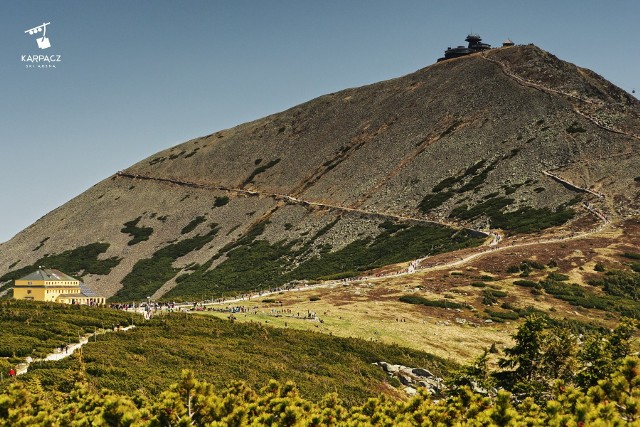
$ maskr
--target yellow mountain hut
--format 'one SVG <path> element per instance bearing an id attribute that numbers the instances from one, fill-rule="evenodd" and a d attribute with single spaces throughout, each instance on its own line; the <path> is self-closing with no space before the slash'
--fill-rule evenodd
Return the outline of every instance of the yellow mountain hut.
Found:
<path id="1" fill-rule="evenodd" d="M 105 304 L 106 298 L 98 295 L 79 280 L 59 271 L 60 270 L 39 268 L 38 270 L 23 277 L 15 280 L 14 292 L 13 293 L 15 299 L 22 299 L 38 301 L 45 301 L 72 304 L 79 304 L 94 305 Z"/>

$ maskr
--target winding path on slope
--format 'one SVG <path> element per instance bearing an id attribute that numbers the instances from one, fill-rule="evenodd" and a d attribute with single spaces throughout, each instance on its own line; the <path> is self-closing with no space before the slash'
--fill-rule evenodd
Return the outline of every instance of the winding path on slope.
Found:
<path id="1" fill-rule="evenodd" d="M 596 100 L 581 97 L 561 90 L 551 88 L 542 84 L 524 78 L 512 72 L 507 65 L 500 61 L 489 56 L 491 51 L 481 53 L 480 57 L 499 66 L 504 74 L 516 81 L 523 86 L 530 87 L 545 92 L 560 95 L 593 106 L 602 106 L 603 102 Z M 614 133 L 627 136 L 635 139 L 640 140 L 640 136 L 633 133 L 620 130 L 602 122 L 597 118 L 580 109 L 574 105 L 574 111 L 588 120 L 601 129 Z"/>
<path id="2" fill-rule="evenodd" d="M 64 359 L 72 355 L 77 350 L 87 344 L 90 340 L 90 338 L 100 334 L 105 334 L 108 332 L 125 332 L 135 327 L 135 325 L 133 324 L 126 327 L 120 328 L 113 331 L 108 329 L 104 329 L 100 332 L 88 334 L 81 338 L 78 343 L 69 344 L 64 350 L 57 349 L 43 358 L 34 359 L 30 357 L 26 358 L 24 363 L 18 364 L 16 368 L 16 375 L 22 375 L 27 373 L 29 367 L 33 362 L 51 361 L 55 361 Z"/>
<path id="3" fill-rule="evenodd" d="M 388 219 L 434 224 L 471 231 L 492 238 L 479 247 L 479 251 L 457 260 L 442 264 L 422 268 L 421 264 L 427 257 L 418 258 L 409 262 L 409 267 L 406 271 L 394 272 L 373 276 L 363 276 L 350 279 L 354 281 L 359 280 L 376 281 L 423 272 L 442 270 L 463 265 L 475 259 L 501 251 L 541 244 L 557 243 L 564 241 L 584 238 L 601 231 L 610 223 L 607 217 L 588 203 L 582 206 L 601 221 L 601 225 L 594 229 L 576 235 L 498 246 L 504 237 L 493 230 L 488 232 L 458 226 L 453 224 L 404 216 L 374 212 L 359 209 L 308 201 L 288 195 L 273 193 L 264 193 L 257 191 L 233 188 L 210 184 L 186 181 L 169 178 L 156 177 L 119 171 L 116 175 L 124 178 L 149 180 L 196 188 L 224 191 L 251 196 L 265 196 L 290 203 L 336 210 L 363 215 L 370 215 Z M 249 300 L 256 297 L 263 297 L 283 292 L 308 290 L 336 286 L 344 283 L 344 280 L 337 280 L 291 288 L 280 288 L 274 291 L 265 291 L 219 302 L 212 302 L 205 305 L 215 305 L 235 303 Z M 585 192 L 605 199 L 605 195 L 586 188 L 581 187 L 547 171 L 542 171 L 543 174 L 564 184 L 579 192 Z M 180 307 L 186 307 L 191 305 L 180 305 Z"/>
<path id="4" fill-rule="evenodd" d="M 305 200 L 285 194 L 271 193 L 227 187 L 213 184 L 179 180 L 174 178 L 155 177 L 150 175 L 134 174 L 123 171 L 117 171 L 116 176 L 132 179 L 137 179 L 148 180 L 167 183 L 194 188 L 224 191 L 241 195 L 269 197 L 290 204 L 315 207 L 357 214 L 401 221 L 416 222 L 444 226 L 455 229 L 463 229 L 486 237 L 490 237 L 491 233 L 442 221 L 438 221 L 387 213 L 378 212 L 323 203 Z"/>
<path id="5" fill-rule="evenodd" d="M 600 232 L 611 225 L 612 223 L 603 221 L 599 227 L 585 232 L 569 236 L 530 241 L 493 247 L 494 248 L 479 247 L 479 251 L 468 255 L 459 259 L 437 265 L 422 267 L 420 264 L 429 257 L 423 257 L 409 262 L 409 266 L 408 270 L 392 272 L 380 275 L 354 277 L 347 281 L 366 281 L 371 282 L 434 271 L 444 270 L 465 265 L 471 261 L 507 250 L 511 251 L 518 248 L 539 245 L 559 243 L 571 240 L 576 240 L 583 239 Z M 219 305 L 226 305 L 249 301 L 253 298 L 260 298 L 285 292 L 297 292 L 324 288 L 328 288 L 343 285 L 347 282 L 343 279 L 323 282 L 311 285 L 304 285 L 292 288 L 281 288 L 270 291 L 265 291 L 247 295 L 241 297 L 228 299 L 202 304 L 206 306 Z M 188 304 L 186 305 L 178 305 L 178 307 L 188 307 L 194 304 Z"/>

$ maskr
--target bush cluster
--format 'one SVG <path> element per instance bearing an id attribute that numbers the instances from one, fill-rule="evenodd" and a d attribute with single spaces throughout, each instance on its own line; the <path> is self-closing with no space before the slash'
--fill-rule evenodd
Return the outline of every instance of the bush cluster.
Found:
<path id="1" fill-rule="evenodd" d="M 81 277 L 86 274 L 105 275 L 109 274 L 112 269 L 120 263 L 121 259 L 116 257 L 99 260 L 98 256 L 106 251 L 110 247 L 109 243 L 96 243 L 98 242 L 83 246 L 54 255 L 46 255 L 31 265 L 15 270 L 11 271 L 0 277 L 0 282 L 17 279 L 35 271 L 41 266 L 48 268 L 57 269 L 72 276 Z"/>

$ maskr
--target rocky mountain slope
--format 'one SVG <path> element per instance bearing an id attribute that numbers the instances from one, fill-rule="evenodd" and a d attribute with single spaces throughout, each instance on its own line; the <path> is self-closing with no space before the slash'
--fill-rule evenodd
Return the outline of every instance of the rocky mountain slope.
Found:
<path id="1" fill-rule="evenodd" d="M 207 298 L 286 284 L 290 281 L 354 276 L 362 271 L 431 254 L 482 244 L 491 230 L 507 235 L 589 227 L 605 218 L 614 221 L 640 213 L 640 102 L 592 72 L 569 64 L 532 45 L 503 48 L 442 62 L 396 79 L 326 95 L 277 114 L 187 142 L 158 153 L 106 179 L 36 222 L 0 247 L 0 290 L 38 263 L 84 277 L 86 283 L 117 300 L 153 298 Z"/>

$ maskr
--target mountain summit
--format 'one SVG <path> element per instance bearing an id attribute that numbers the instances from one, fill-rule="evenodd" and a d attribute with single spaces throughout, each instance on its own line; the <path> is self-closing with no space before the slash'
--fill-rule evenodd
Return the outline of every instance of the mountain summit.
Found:
<path id="1" fill-rule="evenodd" d="M 153 298 L 206 298 L 282 285 L 292 281 L 350 277 L 363 271 L 432 254 L 482 244 L 491 232 L 507 236 L 581 229 L 602 221 L 613 221 L 640 213 L 640 102 L 591 71 L 569 64 L 533 45 L 492 49 L 437 63 L 400 78 L 326 95 L 276 114 L 177 145 L 117 173 L 45 216 L 0 247 L 0 292 L 13 280 L 39 264 L 83 277 L 87 283 L 118 300 Z"/>

